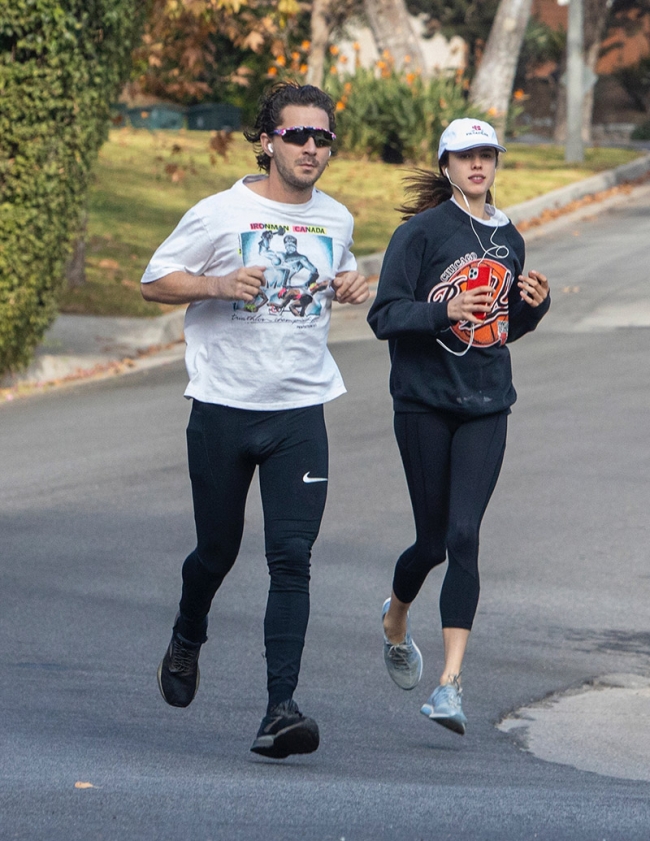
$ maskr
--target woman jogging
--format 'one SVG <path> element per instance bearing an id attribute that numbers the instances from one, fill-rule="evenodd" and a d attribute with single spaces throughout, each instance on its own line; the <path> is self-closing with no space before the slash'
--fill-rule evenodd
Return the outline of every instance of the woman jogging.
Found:
<path id="1" fill-rule="evenodd" d="M 395 411 L 395 433 L 403 462 L 417 529 L 415 543 L 403 552 L 396 564 L 391 596 L 383 605 L 384 657 L 390 677 L 403 689 L 414 689 L 422 675 L 422 656 L 412 637 L 408 611 L 431 569 L 449 559 L 440 599 L 445 661 L 439 684 L 420 711 L 432 720 L 462 735 L 467 723 L 461 704 L 461 668 L 479 597 L 478 553 L 480 524 L 500 472 L 506 441 L 507 417 L 516 398 L 507 344 L 534 330 L 550 305 L 547 277 L 534 270 L 523 276 L 525 241 L 507 217 L 493 206 L 491 193 L 501 146 L 491 125 L 475 119 L 453 120 L 440 139 L 438 154 L 440 174 L 419 169 L 409 181 L 408 191 L 413 200 L 401 208 L 407 223 L 396 229 L 384 258 L 376 299 L 367 318 L 378 339 L 388 339 L 391 359 L 390 387 Z"/>

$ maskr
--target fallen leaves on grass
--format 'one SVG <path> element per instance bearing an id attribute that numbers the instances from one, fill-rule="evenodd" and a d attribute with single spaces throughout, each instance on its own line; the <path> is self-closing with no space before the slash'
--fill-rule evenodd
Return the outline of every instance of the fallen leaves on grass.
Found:
<path id="1" fill-rule="evenodd" d="M 635 186 L 648 180 L 649 173 L 633 181 L 624 183 L 608 189 L 582 197 L 558 208 L 546 209 L 539 216 L 517 224 L 517 228 L 521 233 L 579 209 L 592 204 L 596 204 L 613 196 L 629 194 Z"/>
<path id="2" fill-rule="evenodd" d="M 211 149 L 226 160 L 228 159 L 228 151 L 229 147 L 233 141 L 233 133 L 225 130 L 220 130 L 218 131 L 212 131 L 209 145 Z M 216 159 L 214 155 L 210 155 L 210 161 L 212 165 L 216 165 Z"/>
<path id="3" fill-rule="evenodd" d="M 120 265 L 118 261 L 108 258 L 104 258 L 99 261 L 98 267 L 102 269 L 106 269 L 116 271 L 120 269 Z"/>
<path id="4" fill-rule="evenodd" d="M 128 357 L 121 360 L 98 364 L 88 369 L 79 368 L 67 376 L 45 381 L 22 383 L 0 389 L 0 400 L 9 402 L 15 399 L 58 387 L 71 384 L 78 381 L 99 378 L 106 378 L 122 374 L 136 367 L 136 360 Z M 142 359 L 172 348 L 184 342 L 184 338 L 176 342 L 154 345 L 145 349 L 137 350 L 137 359 Z"/>
<path id="5" fill-rule="evenodd" d="M 171 179 L 172 183 L 180 183 L 186 176 L 186 171 L 181 167 L 177 164 L 173 163 L 168 163 L 165 167 L 165 172 Z"/>

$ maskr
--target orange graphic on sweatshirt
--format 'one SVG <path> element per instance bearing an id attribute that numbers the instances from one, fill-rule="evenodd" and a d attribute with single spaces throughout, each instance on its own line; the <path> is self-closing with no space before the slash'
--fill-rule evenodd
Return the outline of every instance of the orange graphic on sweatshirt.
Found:
<path id="1" fill-rule="evenodd" d="M 428 301 L 438 303 L 447 302 L 460 293 L 466 291 L 470 270 L 488 266 L 490 275 L 489 284 L 494 291 L 492 308 L 480 325 L 473 325 L 465 320 L 452 325 L 450 329 L 463 343 L 468 344 L 474 327 L 472 346 L 486 347 L 497 345 L 504 345 L 507 339 L 509 322 L 508 313 L 508 296 L 512 282 L 512 272 L 502 264 L 496 261 L 487 259 L 476 259 L 469 262 L 456 271 L 449 280 L 441 282 L 434 286 L 428 296 Z"/>

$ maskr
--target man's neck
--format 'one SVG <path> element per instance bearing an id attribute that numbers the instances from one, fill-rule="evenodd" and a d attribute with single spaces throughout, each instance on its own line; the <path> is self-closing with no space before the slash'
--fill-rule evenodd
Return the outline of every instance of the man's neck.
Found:
<path id="1" fill-rule="evenodd" d="M 300 190 L 289 187 L 285 182 L 270 175 L 269 176 L 245 182 L 246 186 L 258 195 L 275 202 L 289 204 L 305 204 L 311 200 L 313 192 L 313 186 Z"/>

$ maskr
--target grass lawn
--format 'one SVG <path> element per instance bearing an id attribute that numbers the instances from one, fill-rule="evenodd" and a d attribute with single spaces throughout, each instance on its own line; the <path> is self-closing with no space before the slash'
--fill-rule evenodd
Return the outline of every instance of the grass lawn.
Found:
<path id="1" fill-rule="evenodd" d="M 201 198 L 227 188 L 242 175 L 257 171 L 251 147 L 240 135 L 236 135 L 225 159 L 211 150 L 209 132 L 153 132 L 124 128 L 112 131 L 108 142 L 101 149 L 90 194 L 87 260 L 87 283 L 82 287 L 64 292 L 59 306 L 62 312 L 107 315 L 154 316 L 169 308 L 144 302 L 139 293 L 139 279 L 153 251 L 170 233 L 184 212 Z M 318 186 L 346 205 L 355 216 L 355 253 L 359 256 L 383 250 L 400 219 L 394 209 L 403 199 L 402 178 L 410 168 L 338 156 L 322 177 Z M 640 154 L 632 150 L 599 148 L 587 150 L 584 166 L 566 166 L 563 147 L 518 145 L 510 143 L 508 153 L 501 158 L 496 197 L 499 207 L 506 207 L 627 162 Z"/>

